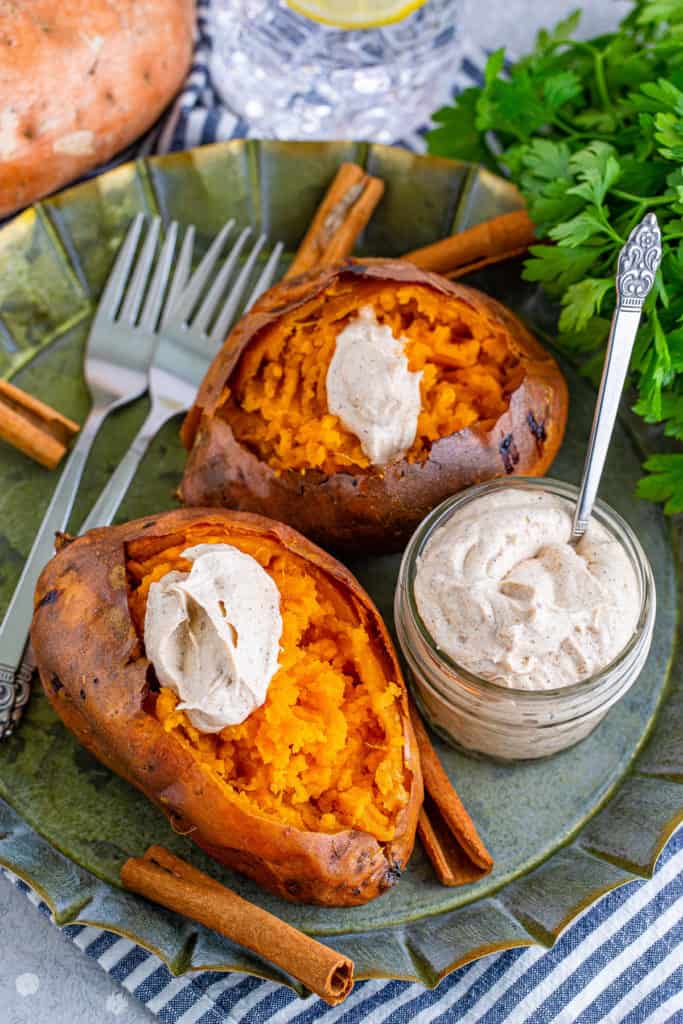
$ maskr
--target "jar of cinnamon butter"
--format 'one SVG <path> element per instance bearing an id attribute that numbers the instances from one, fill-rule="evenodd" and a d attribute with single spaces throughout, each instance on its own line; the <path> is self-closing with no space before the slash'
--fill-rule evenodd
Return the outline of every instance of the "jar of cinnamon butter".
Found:
<path id="1" fill-rule="evenodd" d="M 573 485 L 546 478 L 494 480 L 459 493 L 436 508 L 419 526 L 404 552 L 395 597 L 395 620 L 399 642 L 409 669 L 414 697 L 427 720 L 445 740 L 467 752 L 507 761 L 545 757 L 577 743 L 591 732 L 638 678 L 650 649 L 655 619 L 656 595 L 652 570 L 645 552 L 630 526 L 605 502 L 597 502 L 589 528 L 576 546 L 570 543 L 572 515 L 578 492 Z"/>

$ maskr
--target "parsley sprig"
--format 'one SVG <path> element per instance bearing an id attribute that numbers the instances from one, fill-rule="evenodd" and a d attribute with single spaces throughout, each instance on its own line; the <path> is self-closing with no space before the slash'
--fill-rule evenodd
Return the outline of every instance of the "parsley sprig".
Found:
<path id="1" fill-rule="evenodd" d="M 577 11 L 550 31 L 540 31 L 533 52 L 506 69 L 504 49 L 498 50 L 488 59 L 483 87 L 464 90 L 452 105 L 436 112 L 427 145 L 432 153 L 480 162 L 497 172 L 508 174 L 524 194 L 539 240 L 553 243 L 532 246 L 523 277 L 539 284 L 561 305 L 558 344 L 592 376 L 599 374 L 614 303 L 614 276 L 618 252 L 631 230 L 649 209 L 656 212 L 662 229 L 663 257 L 654 288 L 648 297 L 630 368 L 637 395 L 634 411 L 649 424 L 661 424 L 665 437 L 683 441 L 683 0 L 638 0 L 617 31 L 584 42 L 572 39 L 581 14 Z M 641 497 L 664 502 L 667 513 L 683 512 L 683 454 L 668 452 L 650 457 L 638 489 Z"/>

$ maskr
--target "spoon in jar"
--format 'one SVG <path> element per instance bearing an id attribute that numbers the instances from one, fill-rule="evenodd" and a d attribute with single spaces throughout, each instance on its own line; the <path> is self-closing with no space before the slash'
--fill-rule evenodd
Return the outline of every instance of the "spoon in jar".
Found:
<path id="1" fill-rule="evenodd" d="M 656 216 L 649 212 L 634 229 L 619 254 L 616 281 L 617 304 L 612 319 L 603 369 L 572 527 L 571 543 L 576 545 L 587 529 L 597 494 L 611 438 L 641 316 L 643 304 L 653 285 L 662 256 L 661 235 Z"/>

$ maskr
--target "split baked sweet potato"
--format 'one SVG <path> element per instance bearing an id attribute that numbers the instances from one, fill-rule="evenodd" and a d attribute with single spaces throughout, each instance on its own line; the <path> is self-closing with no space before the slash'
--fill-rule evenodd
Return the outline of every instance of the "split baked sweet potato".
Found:
<path id="1" fill-rule="evenodd" d="M 280 284 L 267 293 L 234 329 L 208 371 L 181 432 L 190 453 L 179 492 L 185 505 L 222 506 L 262 513 L 291 524 L 325 546 L 349 550 L 394 550 L 403 545 L 421 519 L 444 498 L 471 484 L 505 474 L 545 475 L 562 441 L 567 415 L 567 388 L 557 363 L 505 307 L 482 293 L 397 260 L 374 260 L 362 263 L 352 261 Z M 325 383 L 338 334 L 368 306 L 380 325 L 387 325 L 395 338 L 404 338 L 410 372 L 421 372 L 419 417 L 414 442 L 402 456 L 384 466 L 372 466 L 357 437 L 329 412 Z"/>
<path id="2" fill-rule="evenodd" d="M 289 900 L 332 905 L 353 905 L 369 901 L 397 881 L 411 854 L 422 796 L 420 765 L 399 665 L 381 616 L 353 576 L 337 561 L 288 527 L 255 515 L 209 510 L 180 510 L 92 532 L 66 545 L 45 568 L 37 586 L 32 642 L 43 686 L 56 712 L 90 752 L 152 799 L 180 830 L 213 856 Z M 240 723 L 212 735 L 195 730 L 171 690 L 161 687 L 144 649 L 144 612 L 150 585 L 170 571 L 189 568 L 182 552 L 196 544 L 228 543 L 256 559 L 278 586 L 283 627 L 277 671 L 271 680 L 265 703 Z"/>

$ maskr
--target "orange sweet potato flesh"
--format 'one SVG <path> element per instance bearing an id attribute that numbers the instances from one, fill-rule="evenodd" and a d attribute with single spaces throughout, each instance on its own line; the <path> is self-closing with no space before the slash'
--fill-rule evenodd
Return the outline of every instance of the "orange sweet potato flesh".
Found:
<path id="1" fill-rule="evenodd" d="M 194 0 L 70 0 L 67 4 L 47 0 L 0 1 L 0 216 L 9 214 L 56 189 L 107 160 L 145 132 L 155 122 L 181 86 L 191 60 L 194 18 Z"/>
<path id="2" fill-rule="evenodd" d="M 69 544 L 47 565 L 38 583 L 31 637 L 45 693 L 62 720 L 90 752 L 157 803 L 176 828 L 217 859 L 289 900 L 339 906 L 367 903 L 397 881 L 411 854 L 422 797 L 421 771 L 400 668 L 381 616 L 353 576 L 338 562 L 288 526 L 254 515 L 222 510 L 178 510 L 114 527 L 94 530 Z M 171 569 L 186 569 L 181 552 L 195 543 L 231 543 L 257 558 L 280 588 L 283 626 L 279 667 L 270 684 L 266 703 L 240 724 L 211 736 L 194 731 L 171 692 L 161 687 L 144 653 L 143 624 L 148 585 Z"/>
<path id="3" fill-rule="evenodd" d="M 324 546 L 342 550 L 382 552 L 400 549 L 423 517 L 443 499 L 465 487 L 503 474 L 545 475 L 561 443 L 567 418 L 567 387 L 557 363 L 508 309 L 482 293 L 397 260 L 371 260 L 362 264 L 352 261 L 280 284 L 267 293 L 234 329 L 208 371 L 183 426 L 182 437 L 190 452 L 179 493 L 186 505 L 222 506 L 266 514 L 291 524 Z M 402 458 L 382 468 L 370 466 L 357 438 L 326 408 L 325 378 L 338 332 L 365 306 L 372 305 L 376 318 L 405 340 L 410 370 L 422 372 L 422 406 L 415 442 Z"/>

